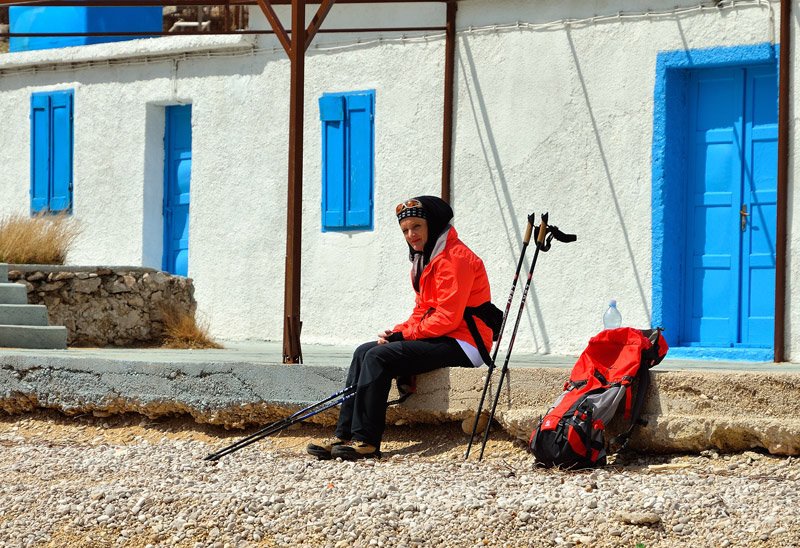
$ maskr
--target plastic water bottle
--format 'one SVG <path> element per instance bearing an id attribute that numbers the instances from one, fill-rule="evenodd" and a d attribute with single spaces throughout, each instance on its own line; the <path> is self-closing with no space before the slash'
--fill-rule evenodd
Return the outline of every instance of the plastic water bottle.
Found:
<path id="1" fill-rule="evenodd" d="M 609 303 L 609 307 L 606 311 L 603 316 L 603 321 L 604 329 L 613 329 L 621 327 L 621 314 L 616 306 L 616 300 L 611 300 Z"/>

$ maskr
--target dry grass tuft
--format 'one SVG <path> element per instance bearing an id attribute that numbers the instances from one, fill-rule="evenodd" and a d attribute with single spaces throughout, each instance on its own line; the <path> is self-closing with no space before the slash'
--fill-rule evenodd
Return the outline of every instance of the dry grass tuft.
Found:
<path id="1" fill-rule="evenodd" d="M 178 308 L 173 305 L 165 305 L 160 308 L 163 319 L 163 346 L 168 348 L 185 349 L 209 349 L 213 348 L 220 349 L 224 347 L 217 343 L 209 336 L 207 322 L 197 321 L 194 315 Z"/>
<path id="2" fill-rule="evenodd" d="M 48 214 L 44 213 L 38 213 L 31 216 L 20 214 L 13 214 L 6 217 L 0 218 L 0 262 L 12 264 L 44 264 L 61 265 L 65 263 L 68 252 L 80 234 L 81 230 L 77 220 L 65 213 Z"/>

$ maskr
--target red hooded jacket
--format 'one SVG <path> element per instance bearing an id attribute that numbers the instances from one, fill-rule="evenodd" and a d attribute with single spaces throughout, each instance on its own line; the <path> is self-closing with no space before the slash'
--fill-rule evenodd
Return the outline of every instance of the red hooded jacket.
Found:
<path id="1" fill-rule="evenodd" d="M 465 307 L 476 307 L 491 300 L 489 281 L 482 260 L 476 255 L 459 239 L 455 228 L 450 227 L 444 249 L 433 257 L 421 272 L 415 307 L 408 320 L 394 327 L 393 331 L 402 333 L 404 340 L 414 340 L 445 336 L 464 341 L 477 347 L 463 318 Z M 476 324 L 487 351 L 492 349 L 492 331 L 481 319 L 476 318 Z"/>

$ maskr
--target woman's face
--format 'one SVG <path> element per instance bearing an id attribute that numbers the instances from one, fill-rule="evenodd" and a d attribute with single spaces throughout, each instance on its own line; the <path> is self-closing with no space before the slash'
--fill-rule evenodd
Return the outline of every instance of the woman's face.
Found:
<path id="1" fill-rule="evenodd" d="M 428 238 L 428 226 L 426 220 L 418 217 L 408 217 L 400 221 L 400 226 L 406 240 L 415 251 L 423 251 Z"/>

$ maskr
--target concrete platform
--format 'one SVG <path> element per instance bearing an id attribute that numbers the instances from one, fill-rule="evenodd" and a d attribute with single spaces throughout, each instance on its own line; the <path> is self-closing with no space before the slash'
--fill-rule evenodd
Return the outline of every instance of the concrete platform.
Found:
<path id="1" fill-rule="evenodd" d="M 281 344 L 270 342 L 227 343 L 224 350 L 102 349 L 33 350 L 0 348 L 0 409 L 13 415 L 41 407 L 57 409 L 68 414 L 92 413 L 101 414 L 136 412 L 153 418 L 188 413 L 198 422 L 218 424 L 233 428 L 267 424 L 342 389 L 353 346 L 304 345 L 304 365 L 281 365 Z M 653 381 L 643 415 L 649 425 L 637 429 L 631 443 L 633 448 L 658 452 L 697 451 L 713 448 L 728 452 L 762 447 L 774 454 L 800 455 L 800 364 L 674 360 L 668 358 L 653 370 Z M 525 440 L 559 394 L 577 357 L 514 353 L 508 377 L 503 386 L 495 418 L 503 429 Z M 418 377 L 418 392 L 401 405 L 390 407 L 386 420 L 395 423 L 437 423 L 472 419 L 483 389 L 487 367 L 476 369 L 448 368 Z M 309 419 L 322 424 L 334 424 L 337 414 L 332 410 Z M 616 418 L 611 432 L 626 426 L 621 416 Z M 500 371 L 498 367 L 493 377 L 496 383 Z"/>

